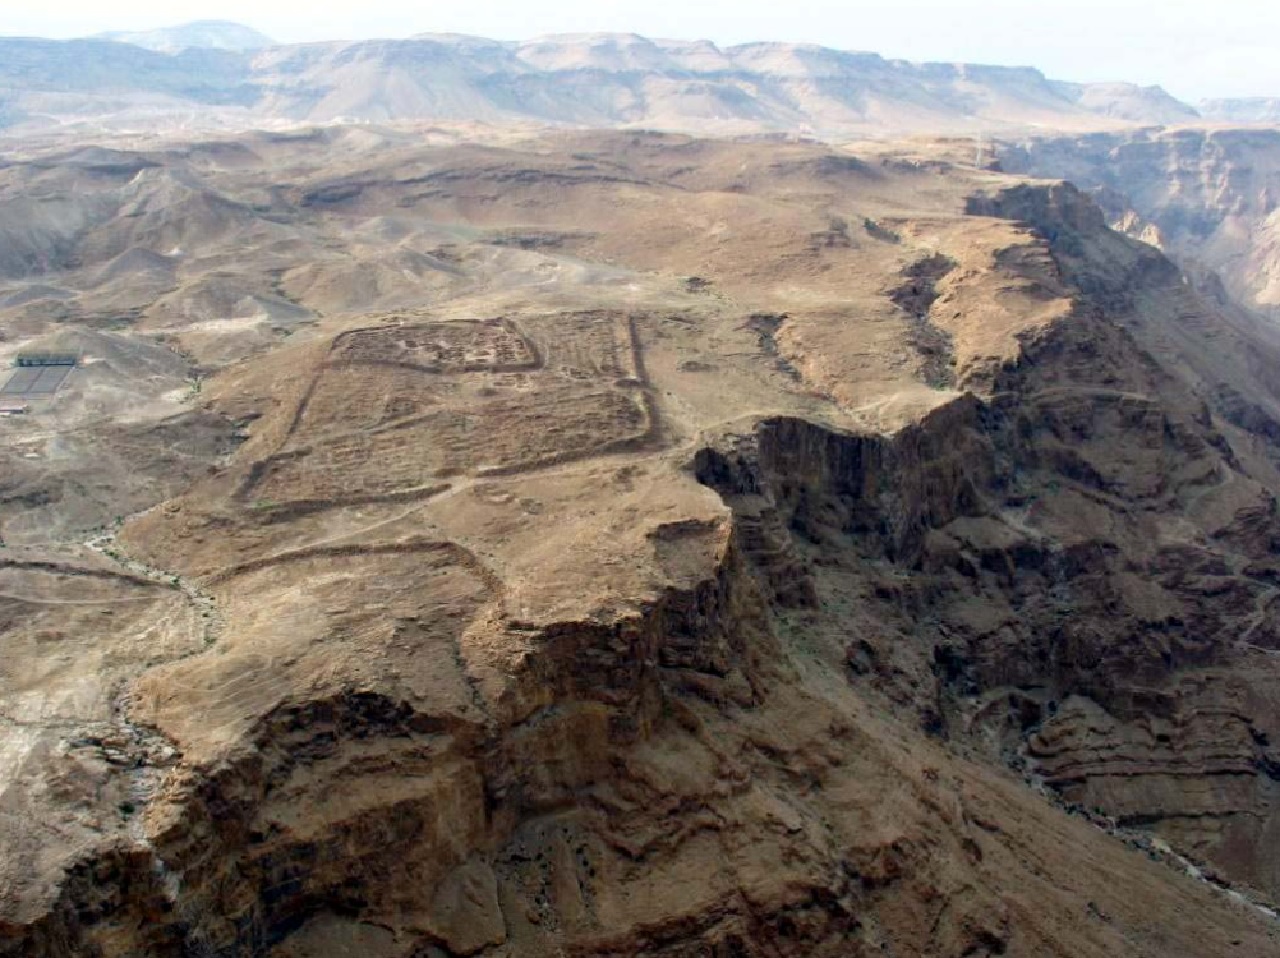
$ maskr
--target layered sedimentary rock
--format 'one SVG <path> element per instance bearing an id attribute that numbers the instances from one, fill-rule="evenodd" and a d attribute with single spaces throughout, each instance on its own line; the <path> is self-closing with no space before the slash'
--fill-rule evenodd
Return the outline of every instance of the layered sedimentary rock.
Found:
<path id="1" fill-rule="evenodd" d="M 1280 244 L 1280 132 L 1266 126 L 1253 128 L 1150 130 L 1130 135 L 1097 134 L 1067 138 L 1047 137 L 1001 150 L 1002 161 L 1009 170 L 1067 179 L 1095 193 L 1114 226 L 1163 248 L 1212 295 L 1216 284 L 1233 299 L 1274 319 L 1280 312 Z"/>
<path id="2" fill-rule="evenodd" d="M 757 42 L 720 48 L 710 41 L 652 39 L 632 34 L 565 34 L 511 42 L 448 33 L 401 38 L 274 45 L 253 31 L 215 22 L 162 31 L 64 41 L 0 37 L 0 77 L 4 82 L 0 129 L 39 134 L 65 124 L 98 130 L 220 129 L 297 123 L 414 121 L 616 127 L 695 131 L 702 134 L 843 135 L 865 132 L 1118 129 L 1144 124 L 1193 121 L 1198 112 L 1160 88 L 1121 82 L 1083 84 L 1055 81 L 1034 68 L 948 63 L 917 63 L 808 44 Z"/>
<path id="3" fill-rule="evenodd" d="M 1217 391 L 1201 356 L 1211 327 L 1266 370 L 1272 348 L 1205 302 L 1158 253 L 1107 230 L 1101 212 L 1078 191 L 877 148 L 860 157 L 812 146 L 719 144 L 674 137 L 581 134 L 509 148 L 435 145 L 333 130 L 296 143 L 265 137 L 145 155 L 187 186 L 238 198 L 236 236 L 269 238 L 233 281 L 287 296 L 315 322 L 287 325 L 243 353 L 227 347 L 228 332 L 153 306 L 124 337 L 160 330 L 208 369 L 189 402 L 237 438 L 176 493 L 89 540 L 24 541 L 7 575 L 59 576 L 69 605 L 12 582 L 6 650 L 39 680 L 5 678 L 6 740 L 4 949 L 30 955 L 396 956 L 497 954 L 1212 955 L 1280 953 L 1280 929 L 1268 914 L 1185 874 L 1149 832 L 1265 901 L 1278 885 L 1267 850 L 1277 755 L 1270 613 L 1276 524 L 1268 394 L 1260 377 Z M 201 302 L 212 277 L 228 283 L 226 234 L 189 235 L 167 302 Z M 109 216 L 70 238 L 60 271 L 10 275 L 11 295 L 56 282 L 87 298 L 73 249 L 111 248 L 117 226 Z M 354 271 L 383 277 L 352 299 L 325 291 Z M 101 173 L 95 201 L 106 211 L 128 187 Z M 317 143 L 338 155 L 344 142 L 366 145 L 339 162 L 316 164 Z M 411 257 L 433 265 L 429 281 L 396 270 Z M 1120 841 L 1098 822 L 1149 830 Z M 82 668 L 81 649 L 94 649 L 110 668 Z M 309 259 L 305 278 L 280 262 Z"/>

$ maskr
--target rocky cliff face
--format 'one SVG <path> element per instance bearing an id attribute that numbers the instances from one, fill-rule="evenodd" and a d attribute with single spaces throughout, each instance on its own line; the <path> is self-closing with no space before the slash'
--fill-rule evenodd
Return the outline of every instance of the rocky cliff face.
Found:
<path id="1" fill-rule="evenodd" d="M 5 652 L 23 668 L 5 677 L 1 954 L 44 956 L 608 955 L 1189 956 L 1280 953 L 1275 917 L 1185 874 L 1180 853 L 1264 901 L 1280 888 L 1269 854 L 1280 727 L 1271 623 L 1277 525 L 1266 392 L 1244 377 L 1230 396 L 1212 389 L 1199 357 L 1216 315 L 1163 256 L 1114 233 L 1080 191 L 878 150 L 859 157 L 801 145 L 748 146 L 668 137 L 583 134 L 522 150 L 385 143 L 341 167 L 315 169 L 315 141 L 195 148 L 180 177 L 270 207 L 264 253 L 307 260 L 277 283 L 312 305 L 350 268 L 325 242 L 375 236 L 355 271 L 386 278 L 353 291 L 368 298 L 244 355 L 209 349 L 208 330 L 148 316 L 213 367 L 198 399 L 205 415 L 237 429 L 237 443 L 166 499 L 92 540 L 27 541 L 4 559 Z M 382 306 L 410 253 L 429 258 L 454 283 L 429 306 Z M 178 298 L 228 267 L 222 233 L 189 237 Z M 75 250 L 115 249 L 111 222 L 75 237 Z M 11 284 L 77 283 L 73 265 Z"/>
<path id="2" fill-rule="evenodd" d="M 848 667 L 856 685 L 915 711 L 923 728 L 966 742 L 1048 784 L 1074 806 L 1103 812 L 1122 825 L 1152 829 L 1216 869 L 1273 897 L 1280 886 L 1269 846 L 1275 833 L 1277 657 L 1271 641 L 1276 510 L 1269 463 L 1245 464 L 1258 440 L 1233 428 L 1217 396 L 1159 366 L 1148 349 L 1144 298 L 1175 293 L 1186 309 L 1211 310 L 1186 293 L 1177 271 L 1157 254 L 1106 232 L 1099 211 L 1071 187 L 1019 188 L 970 204 L 974 212 L 1020 219 L 1045 239 L 1060 279 L 1079 292 L 1071 317 L 1023 343 L 1022 356 L 999 371 L 986 402 L 963 407 L 889 443 L 840 439 L 793 420 L 770 423 L 750 452 L 707 454 L 701 478 L 754 514 L 763 508 L 799 556 L 819 610 L 817 629 L 848 636 Z M 1127 250 L 1131 259 L 1121 281 L 1091 272 L 1084 264 L 1094 254 L 1114 268 Z"/>
<path id="3" fill-rule="evenodd" d="M 1004 150 L 1002 160 L 1010 170 L 1066 179 L 1094 192 L 1114 226 L 1162 247 L 1211 292 L 1216 277 L 1233 299 L 1274 319 L 1280 310 L 1280 132 L 1260 128 L 1231 130 L 1178 130 L 1121 136 L 1102 135 L 1038 140 Z"/>
<path id="4" fill-rule="evenodd" d="M 1205 119 L 1238 124 L 1256 123 L 1273 125 L 1280 121 L 1280 98 L 1270 97 L 1249 97 L 1245 98 L 1222 98 L 1203 101 L 1199 105 L 1199 111 Z"/>

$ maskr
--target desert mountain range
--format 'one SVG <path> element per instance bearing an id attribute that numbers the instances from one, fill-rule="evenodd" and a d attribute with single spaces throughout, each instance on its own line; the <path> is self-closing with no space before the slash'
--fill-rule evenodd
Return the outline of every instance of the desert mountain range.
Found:
<path id="1" fill-rule="evenodd" d="M 227 23 L 112 39 L 0 41 L 6 132 L 0 139 L 0 950 L 2 958 L 693 958 L 1241 958 L 1280 958 L 1280 176 L 1280 135 L 1263 100 L 1189 108 L 1155 88 L 1057 83 L 1030 69 L 913 64 L 790 44 L 718 47 L 620 36 L 553 37 L 518 45 L 461 37 L 279 46 Z"/>
<path id="2" fill-rule="evenodd" d="M 109 32 L 96 35 L 93 39 L 121 42 L 158 52 L 171 54 L 190 49 L 207 49 L 244 52 L 263 49 L 275 45 L 271 38 L 251 28 L 230 21 L 207 20 L 193 22 L 170 28 L 133 32 Z"/>
<path id="3" fill-rule="evenodd" d="M 66 41 L 0 39 L 0 93 L 5 126 L 27 131 L 69 123 L 123 129 L 176 124 L 213 126 L 292 122 L 462 120 L 501 124 L 518 122 L 586 127 L 620 126 L 715 133 L 800 132 L 822 135 L 911 130 L 934 132 L 1166 124 L 1196 120 L 1201 114 L 1160 89 L 1119 82 L 1083 84 L 1054 81 L 1032 68 L 908 62 L 808 45 L 763 42 L 720 48 L 709 42 L 654 40 L 631 34 L 563 35 L 509 43 L 455 35 L 425 35 L 404 39 L 269 46 L 267 38 L 235 24 L 195 24 L 173 30 Z M 1267 111 L 1266 105 L 1220 101 L 1205 107 L 1206 116 L 1238 120 Z"/>

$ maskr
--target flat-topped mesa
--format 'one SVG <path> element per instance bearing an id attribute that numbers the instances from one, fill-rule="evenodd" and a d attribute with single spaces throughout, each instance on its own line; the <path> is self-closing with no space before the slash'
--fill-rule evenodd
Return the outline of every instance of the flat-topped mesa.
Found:
<path id="1" fill-rule="evenodd" d="M 870 131 L 902 133 L 1122 129 L 1197 120 L 1197 111 L 1158 88 L 1119 83 L 1054 82 L 1034 68 L 955 63 L 919 63 L 809 44 L 758 42 L 720 48 L 710 42 L 650 39 L 630 34 L 582 34 L 539 37 L 523 43 L 447 34 L 279 45 L 232 25 L 193 24 L 179 29 L 65 41 L 6 37 L 2 42 L 10 97 L 4 121 L 20 130 L 39 131 L 53 121 L 129 130 L 130 122 L 161 131 L 200 122 L 212 129 L 286 121 L 492 123 L 669 129 L 736 134 L 864 134 Z"/>
<path id="2" fill-rule="evenodd" d="M 196 659 L 143 683 L 134 695 L 133 716 L 171 736 L 188 761 L 147 809 L 146 845 L 81 867 L 111 885 L 128 867 L 144 878 L 103 899 L 105 925 L 84 917 L 84 885 L 69 877 L 59 904 L 18 938 L 23 955 L 163 954 L 199 947 L 230 955 L 258 955 L 313 915 L 345 909 L 356 896 L 367 920 L 377 913 L 428 939 L 438 935 L 448 913 L 428 911 L 406 925 L 400 900 L 410 885 L 447 883 L 448 876 L 474 859 L 514 840 L 514 831 L 531 818 L 574 809 L 583 793 L 611 781 L 615 756 L 645 745 L 669 719 L 672 696 L 751 706 L 764 691 L 755 664 L 769 644 L 751 579 L 741 577 L 734 548 L 718 525 L 695 522 L 657 526 L 650 534 L 657 551 L 688 549 L 691 539 L 707 539 L 713 561 L 684 587 L 670 587 L 633 612 L 595 620 L 535 624 L 481 614 L 447 650 L 418 642 L 419 671 L 430 683 L 429 695 L 413 698 L 409 660 L 401 656 L 353 681 L 339 674 L 330 694 L 302 681 L 302 664 L 273 678 L 259 666 L 253 682 L 278 685 L 277 704 L 258 714 L 246 713 L 236 736 L 227 738 L 228 707 L 272 700 L 244 694 L 236 665 L 224 667 L 215 698 L 197 705 L 205 679 Z M 245 570 L 234 577 L 240 591 L 265 571 Z M 458 696 L 449 703 L 444 672 L 455 670 Z M 391 632 L 373 655 L 384 658 L 398 647 Z M 227 607 L 230 629 L 246 628 L 233 604 Z M 330 665 L 340 653 L 335 633 L 324 656 Z M 395 611 L 400 624 L 419 619 L 407 609 Z M 179 701 L 171 693 L 178 683 L 189 688 Z M 208 732 L 222 745 L 200 742 Z M 258 652 L 268 636 L 255 634 Z"/>
<path id="3" fill-rule="evenodd" d="M 1280 887 L 1269 858 L 1258 854 L 1275 778 L 1274 668 L 1265 648 L 1274 629 L 1268 569 L 1280 528 L 1269 466 L 1246 457 L 1255 439 L 1237 434 L 1233 417 L 1217 418 L 1218 397 L 1197 394 L 1204 383 L 1196 357 L 1163 367 L 1148 348 L 1168 342 L 1151 313 L 1174 297 L 1183 324 L 1200 323 L 1213 309 L 1182 284 L 1178 270 L 1156 251 L 1109 232 L 1093 203 L 1070 185 L 1028 185 L 970 202 L 971 213 L 1014 217 L 1045 238 L 1055 272 L 1075 302 L 1070 314 L 1021 338 L 1021 356 L 1000 366 L 987 399 L 952 403 L 892 437 L 854 437 L 798 420 L 765 421 L 752 444 L 706 452 L 698 476 L 750 515 L 768 511 L 810 573 L 818 609 L 862 607 L 864 633 L 847 646 L 850 669 L 896 703 L 913 706 L 925 726 L 992 748 L 1017 767 L 1035 769 L 1068 798 L 1163 834 L 1269 897 Z M 847 634 L 849 624 L 819 620 L 812 628 Z"/>
<path id="4" fill-rule="evenodd" d="M 955 159 L 873 144 L 855 156 L 812 144 L 711 142 L 669 135 L 564 132 L 493 148 L 374 128 L 331 128 L 313 133 L 259 134 L 146 155 L 162 174 L 134 180 L 128 154 L 77 180 L 103 218 L 67 248 L 87 271 L 16 279 L 31 296 L 137 296 L 102 274 L 96 255 L 165 288 L 163 304 L 93 342 L 118 351 L 158 335 L 201 356 L 202 376 L 182 390 L 174 353 L 141 352 L 154 372 L 67 400 L 65 415 L 90 427 L 43 446 L 37 423 L 9 422 L 53 478 L 105 407 L 149 424 L 193 403 L 237 434 L 213 456 L 193 449 L 181 489 L 83 542 L 33 543 L 0 568 L 1 650 L 23 666 L 1 675 L 0 780 L 0 955 L 315 958 L 350 950 L 378 958 L 496 955 L 852 954 L 1221 957 L 1277 952 L 1278 928 L 1048 801 L 1023 776 L 1111 812 L 1265 892 L 1272 887 L 1264 850 L 1277 737 L 1271 670 L 1276 482 L 1245 424 L 1265 421 L 1265 399 L 1244 376 L 1229 420 L 1202 390 L 1210 310 L 1158 254 L 1113 233 L 1078 191 L 956 165 Z M 176 213 L 211 180 L 236 212 L 207 236 Z M 290 316 L 199 312 L 242 285 L 253 304 L 293 301 Z M 150 228 L 167 241 L 181 222 L 183 248 L 121 258 Z M 0 186 L 16 194 L 57 171 L 0 167 Z M 22 530 L 27 507 L 0 497 L 1 528 Z M 20 295 L 0 306 L 37 319 Z"/>

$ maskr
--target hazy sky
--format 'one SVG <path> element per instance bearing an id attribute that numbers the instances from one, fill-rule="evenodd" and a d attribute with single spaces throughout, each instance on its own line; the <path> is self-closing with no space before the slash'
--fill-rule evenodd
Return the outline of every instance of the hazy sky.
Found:
<path id="1" fill-rule="evenodd" d="M 113 29 L 147 29 L 195 19 L 218 18 L 244 22 L 283 42 L 409 35 L 424 32 L 461 32 L 503 39 L 521 39 L 554 32 L 622 31 L 662 37 L 707 38 L 725 44 L 756 40 L 804 41 L 910 59 L 1035 65 L 1053 77 L 1074 80 L 1121 80 L 1160 84 L 1181 97 L 1280 95 L 1280 0 L 907 0 L 876 2 L 861 0 L 738 0 L 716 3 L 694 0 L 287 0 L 52 0 L 43 3 L 0 0 L 0 35 L 78 36 Z"/>

